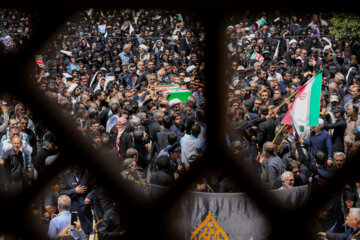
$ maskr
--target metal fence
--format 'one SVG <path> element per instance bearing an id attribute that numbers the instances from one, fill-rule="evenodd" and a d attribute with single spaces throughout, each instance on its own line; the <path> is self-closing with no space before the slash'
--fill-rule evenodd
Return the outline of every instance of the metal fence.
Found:
<path id="1" fill-rule="evenodd" d="M 307 203 L 296 209 L 290 209 L 282 203 L 277 202 L 247 170 L 247 166 L 241 164 L 233 159 L 226 146 L 224 136 L 225 110 L 224 106 L 225 94 L 225 87 L 223 75 L 225 67 L 222 63 L 226 57 L 223 48 L 223 38 L 224 26 L 220 19 L 233 9 L 227 11 L 209 7 L 204 9 L 204 0 L 196 4 L 198 13 L 205 23 L 206 37 L 206 69 L 207 85 L 206 89 L 207 103 L 206 109 L 207 117 L 207 149 L 204 155 L 166 195 L 153 202 L 142 202 L 124 181 L 119 179 L 117 174 L 96 151 L 89 147 L 89 142 L 76 131 L 73 123 L 61 114 L 60 108 L 50 104 L 31 79 L 33 61 L 35 53 L 50 40 L 55 31 L 61 31 L 60 27 L 74 11 L 67 8 L 55 9 L 37 9 L 33 24 L 34 28 L 33 35 L 25 44 L 24 48 L 16 54 L 4 53 L 0 55 L 0 65 L 2 69 L 1 91 L 17 95 L 24 102 L 32 108 L 36 116 L 44 122 L 56 136 L 59 143 L 62 159 L 57 161 L 31 186 L 17 196 L 0 196 L 1 232 L 11 232 L 30 239 L 48 239 L 44 232 L 40 231 L 29 210 L 29 203 L 41 190 L 47 183 L 70 163 L 77 162 L 85 166 L 94 177 L 112 194 L 113 198 L 119 200 L 126 210 L 128 218 L 129 228 L 124 238 L 129 239 L 172 239 L 172 234 L 167 231 L 168 221 L 164 218 L 167 212 L 193 181 L 197 177 L 207 169 L 217 169 L 221 168 L 233 178 L 248 194 L 269 219 L 272 226 L 273 233 L 271 239 L 308 239 L 306 232 L 308 221 L 320 207 L 352 177 L 357 176 L 360 165 L 360 161 L 356 161 L 359 155 L 349 161 L 336 177 L 329 180 L 327 184 L 320 188 L 313 194 Z M 143 7 L 154 7 L 164 4 L 164 0 L 152 6 L 148 1 Z M 167 3 L 168 7 L 177 7 L 176 3 Z M 190 0 L 183 4 L 193 4 Z M 226 1 L 221 4 L 235 3 Z M 135 4 L 127 3 L 127 7 Z"/>

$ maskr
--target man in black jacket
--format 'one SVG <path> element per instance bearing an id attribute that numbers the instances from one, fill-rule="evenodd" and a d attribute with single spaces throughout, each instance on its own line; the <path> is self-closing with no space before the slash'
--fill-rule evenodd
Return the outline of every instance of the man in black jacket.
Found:
<path id="1" fill-rule="evenodd" d="M 268 141 L 272 141 L 273 140 L 275 136 L 275 132 L 276 124 L 274 119 L 273 118 L 269 118 L 265 121 L 260 123 L 258 127 L 258 131 L 257 135 L 256 140 L 258 144 L 260 149 L 262 149 L 263 144 Z M 268 107 L 266 106 L 261 106 L 260 108 L 260 112 L 261 118 L 266 118 L 266 117 L 268 114 Z"/>
<path id="2" fill-rule="evenodd" d="M 338 106 L 331 111 L 334 113 L 336 119 L 335 123 L 328 123 L 324 115 L 320 116 L 322 117 L 324 121 L 324 125 L 325 129 L 334 129 L 332 136 L 333 148 L 333 152 L 344 152 L 344 135 L 347 125 L 347 124 L 343 117 L 344 113 L 344 109 L 340 106 Z"/>
<path id="3" fill-rule="evenodd" d="M 113 206 L 106 210 L 103 216 L 102 220 L 99 225 L 99 239 L 102 240 L 107 240 L 120 239 L 122 235 L 124 235 L 126 231 L 124 225 L 123 221 L 121 220 L 120 213 L 121 211 L 119 203 L 113 202 Z"/>
<path id="4" fill-rule="evenodd" d="M 21 190 L 23 186 L 23 163 L 24 161 L 22 155 L 23 155 L 21 151 L 20 151 L 22 144 L 21 138 L 17 136 L 15 136 L 12 140 L 12 149 L 7 150 L 3 155 L 3 157 L 2 162 L 0 162 L 4 169 L 4 177 L 5 187 L 6 191 L 14 193 L 21 191 Z"/>
<path id="5" fill-rule="evenodd" d="M 227 115 L 228 119 L 228 130 L 230 143 L 236 140 L 243 141 L 244 141 L 244 131 L 249 128 L 260 123 L 265 121 L 265 120 L 270 118 L 270 116 L 263 117 L 248 121 L 244 120 L 245 111 L 241 108 L 237 109 L 237 115 L 239 116 L 235 116 L 235 110 L 231 109 L 228 113 Z M 240 119 L 238 120 L 240 121 L 235 121 L 236 118 Z"/>

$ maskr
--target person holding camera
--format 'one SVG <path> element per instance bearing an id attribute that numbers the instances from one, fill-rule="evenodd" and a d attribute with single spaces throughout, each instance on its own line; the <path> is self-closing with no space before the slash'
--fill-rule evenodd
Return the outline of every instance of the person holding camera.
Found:
<path id="1" fill-rule="evenodd" d="M 72 217 L 70 211 L 71 204 L 71 200 L 69 196 L 65 195 L 61 195 L 58 199 L 58 204 L 59 214 L 54 218 L 50 222 L 48 233 L 49 237 L 53 239 L 62 239 L 66 237 L 71 237 L 75 239 L 79 239 L 82 240 L 87 239 L 86 235 L 81 227 L 80 221 L 78 218 L 72 223 Z"/>

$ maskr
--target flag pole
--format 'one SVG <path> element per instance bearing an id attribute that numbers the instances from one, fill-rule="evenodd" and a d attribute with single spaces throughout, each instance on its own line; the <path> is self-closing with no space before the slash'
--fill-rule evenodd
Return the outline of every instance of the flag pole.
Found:
<path id="1" fill-rule="evenodd" d="M 279 109 L 286 103 L 298 93 L 299 89 L 301 89 L 301 87 L 305 85 L 308 81 L 301 86 L 292 94 L 287 98 L 278 106 L 275 108 L 273 112 L 275 112 Z M 322 72 L 323 71 L 321 70 L 317 72 L 313 77 L 317 77 L 315 76 Z"/>
<path id="2" fill-rule="evenodd" d="M 293 98 L 298 92 L 300 88 L 299 88 L 287 98 L 278 106 L 274 109 L 273 113 L 277 111 L 285 104 Z"/>

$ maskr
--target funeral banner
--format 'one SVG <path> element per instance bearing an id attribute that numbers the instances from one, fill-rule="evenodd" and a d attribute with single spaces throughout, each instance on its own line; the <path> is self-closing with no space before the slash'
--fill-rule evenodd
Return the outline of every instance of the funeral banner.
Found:
<path id="1" fill-rule="evenodd" d="M 267 219 L 251 200 L 251 198 L 244 193 L 213 193 L 191 192 L 186 192 L 173 206 L 168 213 L 168 219 L 171 219 L 171 230 L 172 234 L 171 239 L 187 240 L 214 239 L 226 239 L 257 240 L 268 239 L 271 233 L 271 226 Z M 307 198 L 309 193 L 307 185 L 290 189 L 275 190 L 271 192 L 281 201 L 291 206 L 297 206 L 304 202 Z M 163 194 L 166 188 L 150 185 L 144 186 L 140 187 L 147 197 L 152 198 L 156 198 Z"/>

